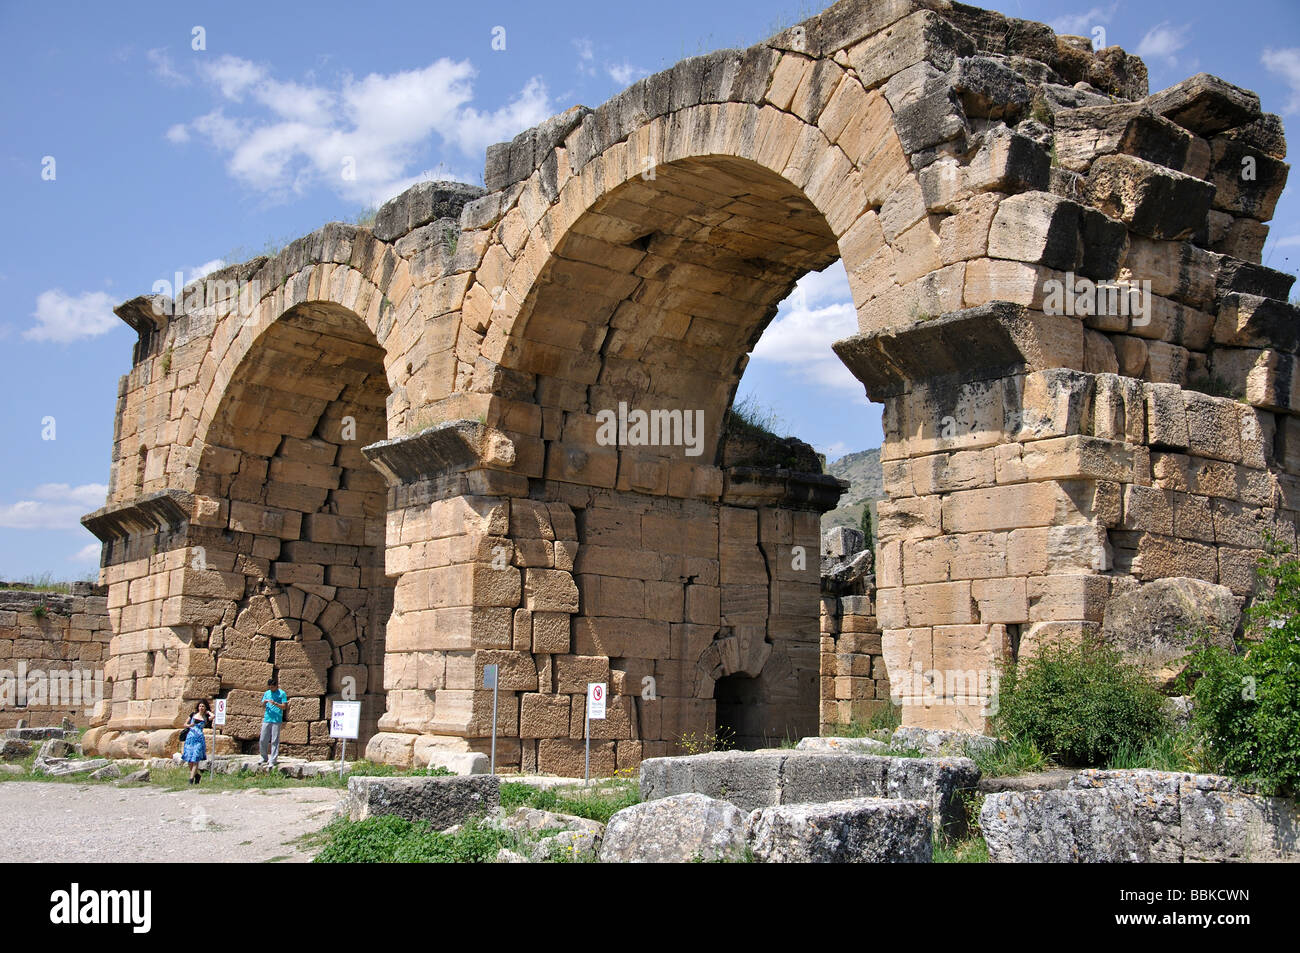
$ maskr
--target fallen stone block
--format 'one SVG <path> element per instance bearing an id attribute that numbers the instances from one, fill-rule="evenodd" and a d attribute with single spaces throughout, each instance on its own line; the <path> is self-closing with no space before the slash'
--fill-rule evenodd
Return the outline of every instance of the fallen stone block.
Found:
<path id="1" fill-rule="evenodd" d="M 379 777 L 351 777 L 348 782 L 347 813 L 350 819 L 356 821 L 369 817 L 391 815 L 414 821 L 428 821 L 437 831 L 474 817 L 486 814 L 500 804 L 499 782 L 496 776 L 476 776 L 472 777 L 423 777 L 401 778 Z"/>
<path id="2" fill-rule="evenodd" d="M 1300 807 L 1291 799 L 1261 796 L 1249 787 L 1222 776 L 1140 770 L 1087 770 L 1077 773 L 1064 790 L 996 793 L 986 797 L 980 820 L 991 860 L 998 862 L 1236 862 L 1295 861 L 1300 858 Z"/>
<path id="3" fill-rule="evenodd" d="M 698 793 L 726 800 L 746 811 L 779 803 L 782 755 L 760 755 L 744 752 L 714 752 L 695 756 L 647 759 L 641 763 L 640 785 L 643 801 L 648 801 L 688 793 Z"/>
<path id="4" fill-rule="evenodd" d="M 600 847 L 600 861 L 605 862 L 657 863 L 684 863 L 696 861 L 741 860 L 745 851 L 745 814 L 733 804 L 700 794 L 688 793 L 652 800 L 618 811 L 610 820 Z"/>
<path id="5" fill-rule="evenodd" d="M 935 825 L 956 834 L 965 829 L 965 808 L 959 792 L 975 788 L 981 774 L 973 761 L 965 758 L 913 758 L 863 754 L 795 750 L 762 752 L 725 752 L 683 757 L 646 759 L 641 766 L 641 794 L 645 801 L 687 793 L 698 793 L 727 801 L 747 811 L 785 804 L 834 801 L 864 797 L 886 797 L 926 801 L 931 807 Z"/>
<path id="6" fill-rule="evenodd" d="M 33 764 L 33 772 L 51 777 L 64 776 L 93 772 L 112 764 L 109 759 L 69 760 L 61 759 L 45 759 L 38 757 Z"/>
<path id="7" fill-rule="evenodd" d="M 73 746 L 64 740 L 56 738 L 44 741 L 38 750 L 38 758 L 45 759 L 61 759 L 70 757 L 75 754 Z"/>
<path id="8" fill-rule="evenodd" d="M 822 803 L 785 805 L 754 811 L 745 825 L 755 860 L 770 863 L 924 863 L 932 861 L 932 837 L 930 807 L 927 802 L 865 797 Z"/>
<path id="9" fill-rule="evenodd" d="M 1145 862 L 1150 860 L 1149 851 L 1134 822 L 1129 799 L 1120 791 L 1103 789 L 1083 791 L 1067 789 L 990 794 L 986 798 L 979 818 L 991 862 L 1046 863 L 1096 863 Z"/>
<path id="10" fill-rule="evenodd" d="M 504 830 L 535 833 L 543 830 L 576 831 L 593 833 L 598 837 L 602 835 L 606 826 L 595 820 L 525 807 L 520 807 L 508 816 L 497 821 L 495 825 Z"/>
<path id="11" fill-rule="evenodd" d="M 602 842 L 602 834 L 589 830 L 569 830 L 539 839 L 529 852 L 529 861 L 534 862 L 588 862 L 597 860 Z"/>
<path id="12" fill-rule="evenodd" d="M 64 738 L 66 733 L 62 727 L 22 727 L 7 729 L 3 737 L 26 741 L 33 741 Z"/>
<path id="13" fill-rule="evenodd" d="M 1000 742 L 997 738 L 975 733 L 951 730 L 902 726 L 894 730 L 889 744 L 896 749 L 914 749 L 927 754 L 942 756 L 970 757 L 976 753 L 992 752 Z"/>
<path id="14" fill-rule="evenodd" d="M 9 761 L 19 760 L 30 755 L 33 750 L 31 744 L 23 740 L 6 738 L 0 741 L 0 760 Z"/>

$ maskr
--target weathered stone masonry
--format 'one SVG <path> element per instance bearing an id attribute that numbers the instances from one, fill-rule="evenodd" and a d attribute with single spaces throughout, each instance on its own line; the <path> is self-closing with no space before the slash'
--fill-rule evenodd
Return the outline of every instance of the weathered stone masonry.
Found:
<path id="1" fill-rule="evenodd" d="M 885 410 L 886 501 L 879 505 L 876 612 L 885 662 L 907 723 L 969 728 L 984 718 L 978 698 L 919 705 L 891 674 L 921 668 L 980 670 L 1037 639 L 1095 628 L 1110 592 L 1174 574 L 1220 581 L 1245 597 L 1265 528 L 1294 539 L 1297 405 L 1291 277 L 1258 265 L 1260 248 L 1287 170 L 1281 126 L 1250 93 L 1204 75 L 1150 97 L 1140 60 L 1040 26 L 940 0 L 845 2 L 750 49 L 699 56 L 637 83 L 595 111 L 578 106 L 488 152 L 485 189 L 425 182 L 382 207 L 372 229 L 335 224 L 184 291 L 182 313 L 160 316 L 146 297 L 118 309 L 140 335 L 133 368 L 121 383 L 109 505 L 86 520 L 102 540 L 113 630 L 109 716 L 86 742 L 114 754 L 179 721 L 193 697 L 229 695 L 236 739 L 251 742 L 260 691 L 274 665 L 295 699 L 285 737 L 292 753 L 325 753 L 328 702 L 346 692 L 365 701 L 369 756 L 401 763 L 487 745 L 492 692 L 481 690 L 483 665 L 501 665 L 500 764 L 563 774 L 580 770 L 585 683 L 611 682 L 610 718 L 597 726 L 592 768 L 606 772 L 670 750 L 682 733 L 712 731 L 724 710 L 752 742 L 811 733 L 819 719 L 818 519 L 841 489 L 830 477 L 728 456 L 723 423 L 752 346 L 800 275 L 844 260 L 861 332 L 835 349 Z M 703 453 L 644 442 L 601 443 L 597 415 L 619 406 L 704 413 Z M 1150 281 L 1146 317 L 1049 312 L 1051 281 Z"/>
<path id="2" fill-rule="evenodd" d="M 109 654 L 111 636 L 105 590 L 87 583 L 75 583 L 68 594 L 40 592 L 19 586 L 0 585 L 0 729 L 15 727 L 22 720 L 34 727 L 55 725 L 69 718 L 78 727 L 88 726 L 99 711 L 103 695 L 103 666 Z"/>

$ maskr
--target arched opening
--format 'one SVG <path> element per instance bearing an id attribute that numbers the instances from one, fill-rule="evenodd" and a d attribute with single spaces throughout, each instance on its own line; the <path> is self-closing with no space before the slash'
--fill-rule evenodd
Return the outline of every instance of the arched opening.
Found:
<path id="1" fill-rule="evenodd" d="M 496 424 L 538 447 L 533 495 L 543 500 L 556 483 L 587 488 L 562 495 L 575 512 L 578 556 L 573 573 L 580 597 L 568 651 L 584 658 L 607 655 L 613 690 L 628 699 L 631 734 L 645 757 L 677 751 L 680 738 L 711 736 L 726 719 L 740 744 L 753 747 L 818 731 L 820 515 L 839 493 L 809 447 L 726 432 L 726 420 L 753 347 L 799 279 L 839 259 L 838 240 L 824 217 L 792 182 L 746 159 L 712 156 L 667 163 L 610 190 L 573 224 L 532 286 L 495 374 Z"/>
<path id="2" fill-rule="evenodd" d="M 291 701 L 281 738 L 283 754 L 319 758 L 335 754 L 328 730 L 329 702 L 342 698 L 362 701 L 362 747 L 383 710 L 384 628 L 392 606 L 392 583 L 384 576 L 385 484 L 361 453 L 362 446 L 386 437 L 385 406 L 388 393 L 381 347 L 358 316 L 335 304 L 313 302 L 292 307 L 262 334 L 232 376 L 206 436 L 194 493 L 215 502 L 215 516 L 192 529 L 192 554 L 198 546 L 206 569 L 186 574 L 187 586 L 201 595 L 204 587 L 217 587 L 230 600 L 219 622 L 196 634 L 196 644 L 206 636 L 229 715 L 226 730 L 244 751 L 256 751 L 262 713 L 261 696 L 273 670 Z"/>

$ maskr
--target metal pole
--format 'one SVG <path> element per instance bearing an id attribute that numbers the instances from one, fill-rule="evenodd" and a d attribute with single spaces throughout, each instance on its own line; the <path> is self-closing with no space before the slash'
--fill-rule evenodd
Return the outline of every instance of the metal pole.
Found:
<path id="1" fill-rule="evenodd" d="M 347 739 L 345 736 L 342 740 L 341 750 L 340 773 L 340 778 L 344 777 L 346 765 L 346 743 Z"/>
<path id="2" fill-rule="evenodd" d="M 491 774 L 495 776 L 495 758 L 497 731 L 498 698 L 499 688 L 499 676 L 494 679 L 493 688 L 494 697 L 493 706 L 492 734 L 491 743 Z"/>
<path id="3" fill-rule="evenodd" d="M 584 784 L 589 784 L 590 754 L 590 710 L 589 706 L 590 698 L 590 688 L 585 702 L 584 725 L 585 747 Z"/>

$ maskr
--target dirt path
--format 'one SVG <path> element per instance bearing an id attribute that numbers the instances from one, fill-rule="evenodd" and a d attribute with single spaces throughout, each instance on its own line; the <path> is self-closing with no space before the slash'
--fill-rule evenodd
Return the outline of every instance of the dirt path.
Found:
<path id="1" fill-rule="evenodd" d="M 342 791 L 310 787 L 212 792 L 197 790 L 168 791 L 151 787 L 118 788 L 112 785 L 29 782 L 0 783 L 0 862 L 257 862 L 271 860 L 308 862 L 315 848 L 303 848 L 297 839 L 328 824 Z"/>

